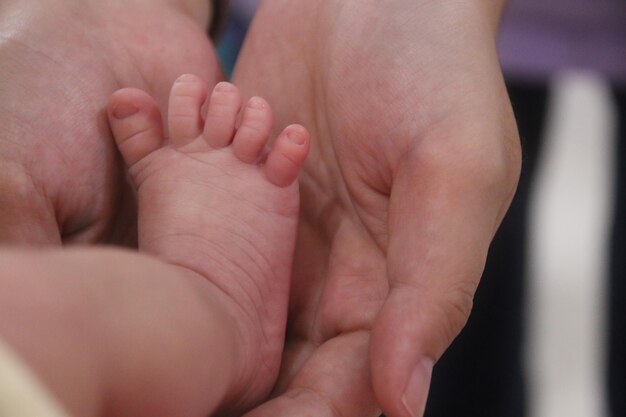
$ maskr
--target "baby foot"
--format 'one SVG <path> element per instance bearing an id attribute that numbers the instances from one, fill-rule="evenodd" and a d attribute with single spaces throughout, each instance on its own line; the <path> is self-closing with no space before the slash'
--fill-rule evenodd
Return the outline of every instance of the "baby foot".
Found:
<path id="1" fill-rule="evenodd" d="M 292 260 L 298 219 L 299 199 L 297 176 L 310 148 L 309 133 L 300 125 L 291 125 L 281 132 L 270 150 L 267 144 L 273 121 L 270 105 L 260 97 L 251 98 L 242 111 L 242 98 L 234 85 L 224 82 L 215 87 L 205 107 L 207 88 L 203 81 L 193 75 L 184 75 L 177 80 L 171 90 L 167 121 L 169 136 L 165 139 L 160 114 L 154 99 L 139 89 L 126 89 L 116 92 L 109 102 L 108 113 L 112 131 L 138 193 L 139 226 L 138 237 L 140 250 L 149 252 L 170 263 L 193 271 L 206 279 L 217 294 L 234 309 L 242 344 L 249 351 L 245 356 L 252 358 L 243 382 L 254 387 L 252 396 L 265 396 L 273 384 L 278 371 L 283 344 Z M 240 127 L 235 127 L 241 110 Z"/>

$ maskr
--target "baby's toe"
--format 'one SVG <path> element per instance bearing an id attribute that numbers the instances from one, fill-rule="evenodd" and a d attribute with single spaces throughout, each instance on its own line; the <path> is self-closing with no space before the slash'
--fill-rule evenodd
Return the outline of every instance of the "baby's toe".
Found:
<path id="1" fill-rule="evenodd" d="M 299 125 L 290 125 L 280 135 L 275 142 L 272 149 L 267 158 L 264 168 L 266 176 L 272 184 L 282 187 L 287 187 L 295 181 L 310 149 L 310 136 L 307 130 L 303 127 Z"/>
<path id="2" fill-rule="evenodd" d="M 233 142 L 233 150 L 236 156 L 242 161 L 246 163 L 253 163 L 257 161 L 267 143 L 273 122 L 273 118 L 271 109 L 268 103 L 263 99 L 259 97 L 254 97 L 250 99 L 243 112 L 241 124 L 237 130 Z"/>
<path id="3" fill-rule="evenodd" d="M 205 82 L 200 78 L 194 75 L 186 74 L 178 78 L 173 85 L 170 94 L 168 110 L 168 120 L 169 138 L 172 145 L 178 147 L 186 144 L 197 138 L 202 132 L 204 123 L 201 114 L 201 108 L 206 99 L 207 93 L 207 87 Z"/>
<path id="4" fill-rule="evenodd" d="M 238 90 L 233 84 L 226 82 L 221 82 L 216 85 L 210 97 L 205 123 L 204 134 L 207 141 L 213 148 L 221 148 L 229 145 L 233 138 L 237 116 L 241 108 L 242 100 Z"/>
<path id="5" fill-rule="evenodd" d="M 107 108 L 108 118 L 112 132 L 118 147 L 127 165 L 131 166 L 161 146 L 163 139 L 161 114 L 154 99 L 146 93 L 138 89 L 126 88 L 116 92 L 111 96 Z"/>

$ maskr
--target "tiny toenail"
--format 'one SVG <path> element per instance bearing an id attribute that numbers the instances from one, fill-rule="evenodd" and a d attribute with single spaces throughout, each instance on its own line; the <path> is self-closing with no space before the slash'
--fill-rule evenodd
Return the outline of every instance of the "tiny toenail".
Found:
<path id="1" fill-rule="evenodd" d="M 264 109 L 266 106 L 265 100 L 259 97 L 253 97 L 249 100 L 248 107 L 256 109 Z"/>
<path id="2" fill-rule="evenodd" d="M 112 110 L 113 116 L 118 119 L 124 119 L 129 117 L 139 112 L 139 108 L 133 104 L 127 103 L 121 103 L 114 106 Z"/>
<path id="3" fill-rule="evenodd" d="M 215 86 L 214 90 L 218 92 L 229 92 L 234 90 L 233 85 L 229 83 L 225 82 L 220 82 Z"/>
<path id="4" fill-rule="evenodd" d="M 195 81 L 195 76 L 194 76 L 190 74 L 183 74 L 185 75 L 181 75 L 176 81 L 177 83 L 180 82 L 188 82 Z"/>
<path id="5" fill-rule="evenodd" d="M 288 131 L 287 134 L 288 138 L 292 141 L 291 142 L 297 145 L 303 145 L 306 143 L 306 139 L 303 135 L 292 131 Z"/>

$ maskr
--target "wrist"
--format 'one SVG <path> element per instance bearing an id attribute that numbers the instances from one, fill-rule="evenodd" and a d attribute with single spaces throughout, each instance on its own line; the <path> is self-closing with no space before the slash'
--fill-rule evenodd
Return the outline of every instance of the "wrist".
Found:
<path id="1" fill-rule="evenodd" d="M 444 36 L 454 43 L 467 45 L 471 43 L 480 48 L 487 47 L 495 50 L 495 44 L 502 11 L 505 0 L 477 0 L 460 2 L 453 0 L 443 0 L 439 2 L 429 2 L 422 0 L 424 3 L 422 9 L 423 16 L 430 17 L 424 21 L 424 25 L 431 25 L 430 31 L 438 36 Z"/>
<path id="2" fill-rule="evenodd" d="M 479 5 L 491 26 L 495 35 L 498 29 L 499 23 L 506 0 L 479 0 Z"/>

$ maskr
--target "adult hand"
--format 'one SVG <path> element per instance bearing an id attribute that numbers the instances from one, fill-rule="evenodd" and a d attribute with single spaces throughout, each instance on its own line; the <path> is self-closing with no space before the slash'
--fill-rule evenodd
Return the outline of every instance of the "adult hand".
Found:
<path id="1" fill-rule="evenodd" d="M 363 0 L 355 3 L 338 0 L 266 0 L 261 4 L 235 71 L 234 80 L 248 95 L 258 94 L 268 98 L 277 113 L 277 128 L 298 121 L 312 132 L 313 148 L 301 181 L 303 209 L 294 271 L 287 344 L 275 399 L 251 412 L 250 417 L 293 415 L 350 416 L 377 415 L 379 405 L 389 417 L 420 417 L 425 405 L 432 367 L 467 321 L 490 242 L 514 194 L 520 167 L 519 140 L 498 64 L 494 41 L 500 5 L 498 1 Z"/>
<path id="2" fill-rule="evenodd" d="M 36 1 L 2 0 L 0 7 L 0 190 L 0 242 L 31 244 L 102 242 L 131 243 L 134 237 L 134 198 L 125 184 L 124 174 L 110 134 L 104 109 L 111 93 L 121 87 L 139 87 L 157 97 L 164 111 L 169 88 L 176 77 L 183 73 L 193 73 L 204 77 L 210 83 L 222 78 L 211 45 L 204 32 L 212 11 L 207 0 L 117 0 L 107 1 L 83 0 Z"/>

